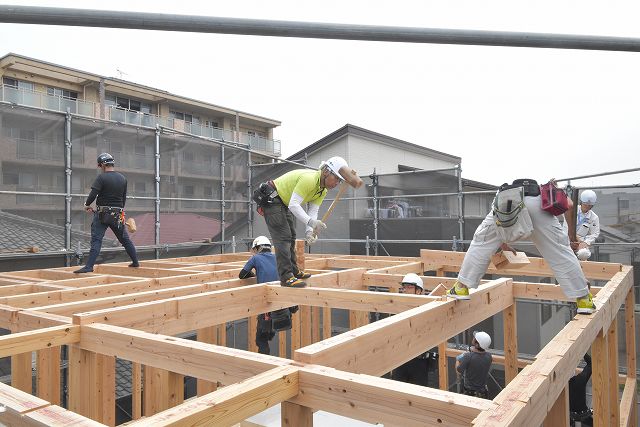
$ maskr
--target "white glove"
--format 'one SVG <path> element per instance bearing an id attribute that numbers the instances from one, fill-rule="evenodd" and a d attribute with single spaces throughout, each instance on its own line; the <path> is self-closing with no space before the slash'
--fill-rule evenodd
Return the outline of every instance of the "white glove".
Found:
<path id="1" fill-rule="evenodd" d="M 310 246 L 317 240 L 317 236 L 315 235 L 313 230 L 307 230 L 305 239 L 306 243 Z"/>
<path id="2" fill-rule="evenodd" d="M 316 235 L 321 231 L 327 229 L 327 225 L 320 220 L 310 218 L 307 224 L 307 225 L 313 229 L 315 235 L 316 233 Z"/>

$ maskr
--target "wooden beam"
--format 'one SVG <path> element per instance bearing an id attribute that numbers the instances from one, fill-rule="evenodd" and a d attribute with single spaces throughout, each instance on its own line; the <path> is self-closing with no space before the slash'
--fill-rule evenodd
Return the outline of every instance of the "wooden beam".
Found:
<path id="1" fill-rule="evenodd" d="M 609 419 L 609 425 L 616 426 L 620 425 L 620 418 L 618 402 L 619 391 L 618 390 L 618 382 L 616 381 L 619 372 L 618 361 L 618 345 L 617 320 L 614 320 L 611 324 L 607 333 L 607 338 L 608 364 L 609 372 L 608 376 L 609 382 L 609 400 L 610 404 Z"/>
<path id="2" fill-rule="evenodd" d="M 366 268 L 351 268 L 351 269 L 314 275 L 310 278 L 305 280 L 309 287 L 336 288 L 358 290 L 364 290 L 362 278 L 366 271 Z"/>
<path id="3" fill-rule="evenodd" d="M 543 424 L 543 427 L 569 427 L 569 393 L 568 386 L 566 386 L 547 415 Z"/>
<path id="4" fill-rule="evenodd" d="M 592 404 L 594 412 L 594 427 L 602 427 L 609 426 L 610 410 L 609 378 L 608 357 L 607 335 L 600 330 L 592 346 L 593 371 L 592 376 Z M 617 407 L 617 398 L 615 404 Z"/>
<path id="5" fill-rule="evenodd" d="M 281 403 L 281 427 L 313 427 L 313 410 L 310 408 L 285 401 Z"/>
<path id="6" fill-rule="evenodd" d="M 518 343 L 517 324 L 516 305 L 515 303 L 503 310 L 503 327 L 505 367 L 505 386 L 518 375 Z"/>
<path id="7" fill-rule="evenodd" d="M 631 377 L 626 379 L 625 385 L 622 396 L 619 409 L 620 419 L 620 427 L 631 427 L 637 425 L 637 383 L 636 379 Z"/>
<path id="8" fill-rule="evenodd" d="M 16 333 L 0 337 L 0 357 L 5 357 L 23 353 L 56 347 L 63 345 L 79 342 L 80 338 L 80 328 L 76 326 L 66 325 L 62 325 L 36 330 Z"/>
<path id="9" fill-rule="evenodd" d="M 447 345 L 446 341 L 438 345 L 438 370 L 439 386 L 440 390 L 448 391 L 448 368 Z"/>
<path id="10" fill-rule="evenodd" d="M 300 382 L 300 394 L 290 402 L 300 405 L 337 414 L 370 423 L 397 426 L 423 426 L 427 425 L 458 426 L 468 426 L 473 418 L 481 411 L 494 406 L 491 401 L 464 395 L 366 375 L 345 372 L 323 367 L 302 367 L 299 374 Z"/>
<path id="11" fill-rule="evenodd" d="M 194 398 L 185 403 L 134 423 L 138 427 L 148 426 L 152 427 L 182 425 L 232 425 L 288 399 L 297 395 L 299 389 L 297 368 L 290 366 L 280 366 L 238 383 L 229 385 L 205 396 Z"/>
<path id="12" fill-rule="evenodd" d="M 636 339 L 635 316 L 635 298 L 633 286 L 628 292 L 625 301 L 625 340 L 627 360 L 626 359 L 627 376 L 631 378 L 636 378 Z"/>
<path id="13" fill-rule="evenodd" d="M 61 358 L 60 347 L 53 347 L 37 351 L 36 358 L 36 389 L 38 397 L 48 401 L 53 404 L 60 405 L 61 401 L 61 390 L 60 386 L 61 382 Z"/>
<path id="14" fill-rule="evenodd" d="M 82 326 L 80 346 L 84 349 L 118 357 L 127 360 L 210 381 L 231 384 L 280 365 L 290 363 L 280 358 L 178 338 L 102 324 Z"/>
<path id="15" fill-rule="evenodd" d="M 352 331 L 348 334 L 339 335 L 296 351 L 294 359 L 300 362 L 325 365 L 351 372 L 365 373 L 373 375 L 382 375 L 430 348 L 436 346 L 450 337 L 501 311 L 513 303 L 511 279 L 499 279 L 481 287 L 471 293 L 471 298 L 467 301 L 450 300 L 445 302 L 433 302 L 378 321 Z"/>
<path id="16" fill-rule="evenodd" d="M 295 305 L 327 307 L 364 311 L 388 313 L 399 313 L 440 299 L 423 295 L 400 294 L 380 292 L 348 290 L 344 289 L 326 289 L 311 287 L 296 289 L 284 287 L 277 285 L 267 285 L 267 302 L 279 305 Z"/>

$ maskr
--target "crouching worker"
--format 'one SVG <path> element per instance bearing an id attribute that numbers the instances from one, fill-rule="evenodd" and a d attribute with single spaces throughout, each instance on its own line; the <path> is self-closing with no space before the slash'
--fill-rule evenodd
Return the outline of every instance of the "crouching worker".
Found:
<path id="1" fill-rule="evenodd" d="M 463 394 L 488 399 L 487 379 L 492 362 L 492 355 L 486 351 L 491 346 L 491 337 L 485 332 L 474 332 L 474 338 L 468 352 L 462 354 L 456 357 L 456 370 L 462 381 Z"/>
<path id="2" fill-rule="evenodd" d="M 251 251 L 254 253 L 239 273 L 239 278 L 243 279 L 257 276 L 257 283 L 264 283 L 278 281 L 278 275 L 275 256 L 271 251 L 271 242 L 266 236 L 259 236 L 253 240 Z M 281 330 L 286 330 L 291 328 L 291 314 L 297 311 L 298 306 L 287 308 L 269 313 L 259 314 L 256 335 L 256 344 L 261 354 L 270 354 L 269 342 L 275 335 L 275 333 Z"/>
<path id="3" fill-rule="evenodd" d="M 450 290 L 449 295 L 458 299 L 469 299 L 469 288 L 477 288 L 490 263 L 492 255 L 499 249 L 515 251 L 509 247 L 510 243 L 527 239 L 532 241 L 553 272 L 556 279 L 567 298 L 576 298 L 578 314 L 592 314 L 596 308 L 587 286 L 587 281 L 579 263 L 570 246 L 568 237 L 554 214 L 542 208 L 542 204 L 540 187 L 534 179 L 519 179 L 510 184 L 503 184 L 499 189 L 493 202 L 493 208 L 476 230 L 471 243 L 462 263 L 455 286 Z"/>

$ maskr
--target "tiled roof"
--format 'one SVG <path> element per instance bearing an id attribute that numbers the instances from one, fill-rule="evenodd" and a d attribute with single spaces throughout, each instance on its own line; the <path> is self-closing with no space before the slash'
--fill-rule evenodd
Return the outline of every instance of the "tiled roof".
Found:
<path id="1" fill-rule="evenodd" d="M 221 232 L 221 222 L 215 219 L 192 213 L 160 213 L 160 244 L 167 244 L 200 241 L 207 240 Z M 146 213 L 134 217 L 137 228 L 137 232 L 129 235 L 136 246 L 155 244 L 155 218 L 153 213 Z"/>
<path id="2" fill-rule="evenodd" d="M 0 249 L 4 250 L 19 249 L 27 247 L 36 246 L 42 251 L 57 251 L 64 250 L 65 246 L 65 228 L 60 226 L 1 211 L 0 212 Z M 83 250 L 89 249 L 90 245 L 90 233 L 76 231 L 72 230 L 71 237 L 71 249 L 74 250 L 78 248 L 78 243 Z M 120 244 L 115 240 L 105 238 L 103 241 L 103 247 L 114 247 Z"/>

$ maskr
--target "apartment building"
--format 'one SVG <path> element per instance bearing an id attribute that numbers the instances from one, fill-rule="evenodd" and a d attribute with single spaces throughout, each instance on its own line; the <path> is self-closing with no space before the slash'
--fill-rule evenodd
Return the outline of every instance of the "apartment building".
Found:
<path id="1" fill-rule="evenodd" d="M 197 100 L 116 78 L 108 77 L 11 53 L 0 58 L 0 188 L 0 210 L 60 227 L 62 234 L 68 225 L 65 209 L 71 211 L 70 227 L 77 231 L 89 231 L 90 220 L 81 210 L 83 198 L 76 195 L 87 193 L 97 173 L 95 159 L 100 152 L 110 152 L 116 159 L 117 168 L 127 175 L 129 183 L 127 210 L 130 216 L 153 213 L 155 205 L 155 155 L 160 157 L 160 210 L 162 216 L 181 214 L 181 221 L 174 221 L 175 227 L 184 226 L 185 242 L 216 235 L 224 223 L 228 224 L 246 214 L 247 204 L 232 200 L 248 200 L 249 156 L 244 148 L 251 148 L 251 162 L 265 163 L 280 155 L 280 141 L 273 139 L 273 129 L 280 125 L 279 121 Z M 66 208 L 65 139 L 69 132 L 71 140 L 71 193 L 75 195 L 70 209 Z M 181 229 L 164 229 L 160 237 L 172 235 L 171 243 L 181 240 Z M 203 225 L 201 233 L 185 233 L 191 220 Z M 162 128 L 158 154 L 156 148 L 156 128 L 159 124 Z M 224 150 L 211 139 L 233 144 Z M 71 120 L 67 120 L 66 111 L 71 113 Z"/>

